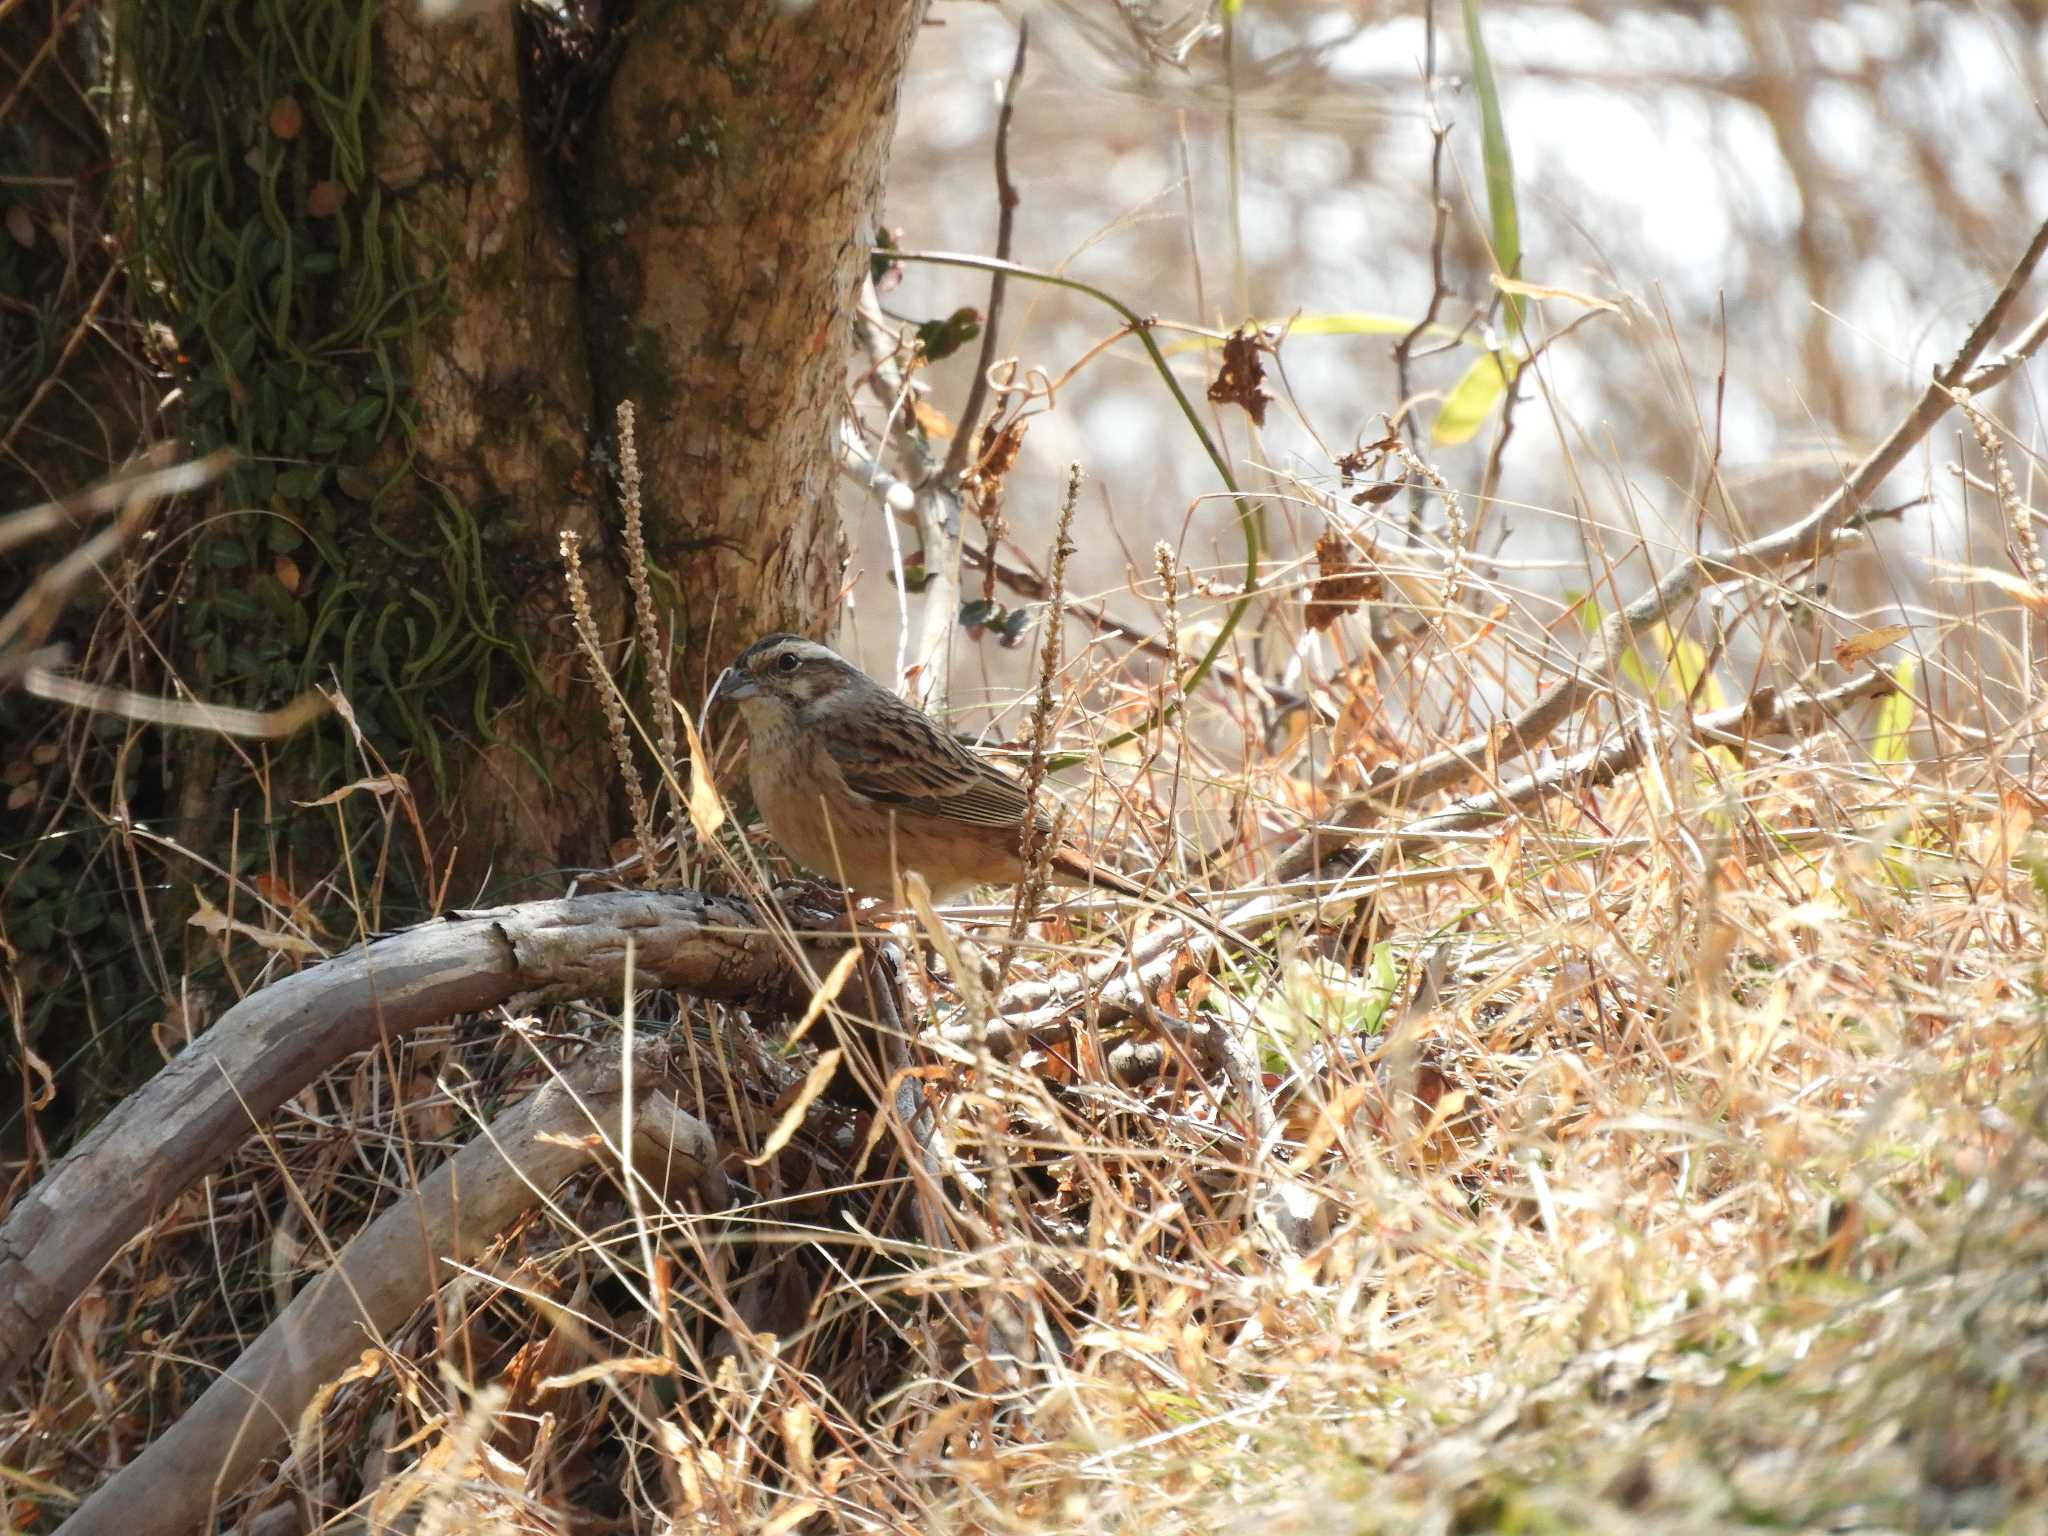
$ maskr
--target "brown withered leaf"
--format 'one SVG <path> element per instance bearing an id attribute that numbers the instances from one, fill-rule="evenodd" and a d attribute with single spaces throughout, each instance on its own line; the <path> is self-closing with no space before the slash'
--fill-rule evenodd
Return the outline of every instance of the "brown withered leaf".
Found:
<path id="1" fill-rule="evenodd" d="M 1909 625 L 1893 624 L 1873 628 L 1849 637 L 1834 648 L 1834 658 L 1838 665 L 1851 666 L 1904 639 L 1912 633 Z"/>
<path id="2" fill-rule="evenodd" d="M 1384 585 L 1378 573 L 1354 561 L 1350 542 L 1337 528 L 1326 528 L 1315 545 L 1318 571 L 1305 605 L 1305 621 L 1311 630 L 1324 631 L 1361 602 L 1375 600 L 1383 595 Z"/>
<path id="3" fill-rule="evenodd" d="M 976 470 L 985 483 L 999 483 L 1012 469 L 1017 461 L 1027 429 L 1027 418 L 1015 418 L 999 427 L 993 420 L 983 428 Z"/>
<path id="4" fill-rule="evenodd" d="M 1250 327 L 1232 333 L 1224 343 L 1222 364 L 1218 377 L 1208 386 L 1207 397 L 1211 403 L 1234 403 L 1243 407 L 1257 426 L 1264 426 L 1266 407 L 1272 396 L 1264 387 L 1264 373 L 1258 337 Z"/>

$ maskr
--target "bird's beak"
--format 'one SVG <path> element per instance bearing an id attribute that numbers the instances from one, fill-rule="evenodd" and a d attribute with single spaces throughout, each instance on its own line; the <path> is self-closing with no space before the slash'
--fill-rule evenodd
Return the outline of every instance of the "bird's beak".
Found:
<path id="1" fill-rule="evenodd" d="M 760 684 L 735 668 L 727 668 L 718 678 L 707 701 L 707 708 L 721 702 L 732 701 L 736 702 L 754 696 L 760 692 Z"/>

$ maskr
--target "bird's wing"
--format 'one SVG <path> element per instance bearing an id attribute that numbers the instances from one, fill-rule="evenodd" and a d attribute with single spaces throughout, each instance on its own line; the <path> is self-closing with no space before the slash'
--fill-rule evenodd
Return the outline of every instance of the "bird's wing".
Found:
<path id="1" fill-rule="evenodd" d="M 854 728 L 819 733 L 851 789 L 877 803 L 908 812 L 984 826 L 1020 829 L 1033 808 L 1024 788 L 936 727 L 928 718 L 906 706 L 879 713 Z"/>

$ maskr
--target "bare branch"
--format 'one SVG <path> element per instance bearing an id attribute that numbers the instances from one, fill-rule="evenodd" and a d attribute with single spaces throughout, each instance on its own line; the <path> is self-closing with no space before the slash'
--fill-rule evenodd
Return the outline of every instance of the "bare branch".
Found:
<path id="1" fill-rule="evenodd" d="M 736 898 L 685 893 L 611 892 L 456 915 L 369 943 L 249 995 L 99 1124 L 20 1201 L 0 1228 L 0 1384 L 21 1369 L 109 1259 L 167 1203 L 222 1162 L 281 1103 L 347 1056 L 441 1019 L 506 1003 L 611 994 L 623 984 L 629 945 L 640 980 L 716 999 L 768 998 L 796 987 L 799 1007 L 809 993 L 786 948 L 753 908 Z M 843 922 L 843 912 L 789 915 L 819 930 Z"/>
<path id="2" fill-rule="evenodd" d="M 632 1077 L 634 1099 L 656 1101 L 634 1109 L 635 1145 L 627 1150 L 611 1145 L 609 1132 L 620 1124 L 626 1081 L 621 1056 L 587 1061 L 515 1106 L 346 1244 L 335 1263 L 311 1281 L 230 1370 L 217 1379 L 164 1435 L 97 1489 L 59 1529 L 68 1536 L 175 1536 L 207 1526 L 210 1511 L 287 1442 L 308 1405 L 363 1352 L 403 1323 L 437 1291 L 447 1257 L 476 1253 L 595 1157 L 624 1153 L 639 1163 L 701 1181 L 716 1168 L 711 1130 L 655 1091 L 663 1079 L 664 1048 L 647 1045 Z"/>
<path id="3" fill-rule="evenodd" d="M 1979 369 L 1975 363 L 2002 325 L 2048 247 L 2048 223 L 2041 225 L 2001 289 L 1945 368 L 1939 371 L 1898 426 L 1810 513 L 1787 527 L 1716 554 L 1696 555 L 1675 567 L 1651 589 L 1607 618 L 1587 656 L 1550 690 L 1506 725 L 1507 740 L 1524 753 L 1548 737 L 1570 714 L 1602 690 L 1622 653 L 1648 625 L 1662 620 L 1702 588 L 1809 562 L 1823 556 L 1865 513 L 1865 505 L 1912 448 L 1953 405 L 1956 388 L 1979 390 L 2000 381 L 2035 351 L 2048 334 L 2048 323 L 2037 319 L 2013 346 Z M 1350 845 L 1343 833 L 1367 829 L 1394 805 L 1411 801 L 1461 780 L 1486 758 L 1493 732 L 1459 742 L 1411 765 L 1387 767 L 1340 806 L 1331 819 L 1336 837 L 1320 831 L 1300 840 L 1284 854 L 1275 873 L 1290 880 L 1324 863 Z"/>
<path id="4" fill-rule="evenodd" d="M 989 391 L 988 371 L 995 362 L 1008 273 L 1000 270 L 992 275 L 975 372 L 941 476 L 947 486 L 958 487 L 969 466 L 975 436 Z M 994 164 L 999 210 L 995 255 L 1006 262 L 1011 257 L 1015 211 L 1022 199 L 1009 175 L 1008 146 L 1015 101 L 1025 68 L 1029 36 L 1029 19 L 1019 20 L 1017 46 L 1011 71 L 1005 86 L 995 132 Z"/>

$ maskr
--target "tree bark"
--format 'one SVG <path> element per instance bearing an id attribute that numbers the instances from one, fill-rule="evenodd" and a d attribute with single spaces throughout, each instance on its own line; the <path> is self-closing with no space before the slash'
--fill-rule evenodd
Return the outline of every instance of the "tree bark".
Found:
<path id="1" fill-rule="evenodd" d="M 390 93 L 378 160 L 378 179 L 416 232 L 421 263 L 447 286 L 435 320 L 420 329 L 411 359 L 418 404 L 411 491 L 430 527 L 434 498 L 445 496 L 467 509 L 482 531 L 492 588 L 508 603 L 509 623 L 529 644 L 535 669 L 525 694 L 495 721 L 495 738 L 457 769 L 458 789 L 433 808 L 436 841 L 456 852 L 451 899 L 552 892 L 554 870 L 600 862 L 609 842 L 612 768 L 595 721 L 595 696 L 574 646 L 558 550 L 563 530 L 589 543 L 601 529 L 600 488 L 586 462 L 606 431 L 595 413 L 578 294 L 578 256 L 540 148 L 530 138 L 522 92 L 519 7 L 496 3 L 465 19 L 429 24 L 402 0 L 385 7 L 378 28 Z M 593 603 L 614 640 L 623 632 L 622 589 L 602 561 L 590 562 Z"/>
<path id="2" fill-rule="evenodd" d="M 602 405 L 629 396 L 641 413 L 652 550 L 678 585 L 682 658 L 677 677 L 693 701 L 740 645 L 778 628 L 820 633 L 830 622 L 842 568 L 830 431 L 838 410 L 853 310 L 877 217 L 900 80 L 923 7 L 920 0 L 825 0 L 811 7 L 695 1 L 643 8 L 593 125 L 578 195 L 586 257 L 586 321 Z"/>
<path id="3" fill-rule="evenodd" d="M 398 4 L 380 22 L 395 108 L 387 120 L 379 173 L 429 250 L 446 259 L 448 317 L 423 331 L 414 359 L 420 423 L 413 446 L 421 496 L 452 495 L 483 524 L 492 574 L 533 654 L 538 679 L 438 809 L 437 827 L 460 846 L 452 897 L 520 893 L 511 882 L 601 860 L 610 843 L 613 779 L 567 618 L 557 547 L 563 529 L 580 535 L 604 641 L 621 640 L 628 615 L 618 568 L 604 561 L 614 406 L 630 398 L 639 414 L 650 553 L 674 586 L 678 688 L 692 708 L 731 653 L 761 633 L 783 629 L 820 633 L 830 624 L 843 566 L 831 447 L 856 296 L 876 221 L 899 84 L 922 7 L 918 0 L 832 0 L 807 8 L 676 0 L 645 6 L 596 45 L 617 59 L 607 80 L 592 74 L 589 124 L 558 119 L 536 95 L 572 85 L 522 74 L 516 7 L 429 27 Z"/>

